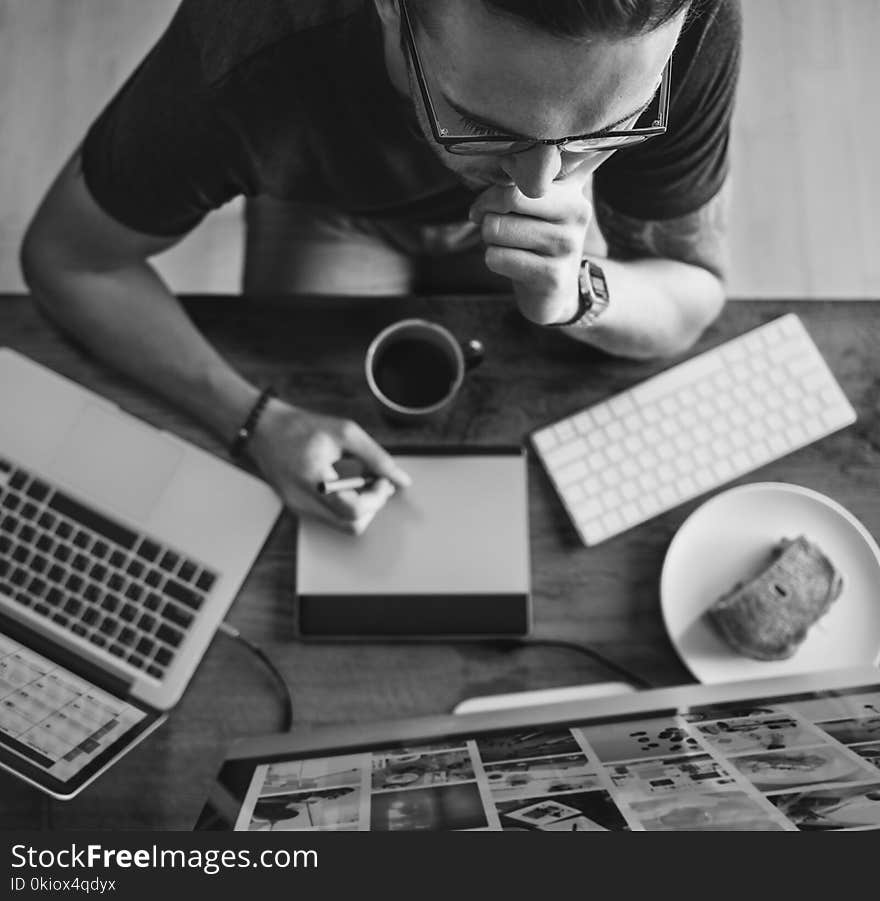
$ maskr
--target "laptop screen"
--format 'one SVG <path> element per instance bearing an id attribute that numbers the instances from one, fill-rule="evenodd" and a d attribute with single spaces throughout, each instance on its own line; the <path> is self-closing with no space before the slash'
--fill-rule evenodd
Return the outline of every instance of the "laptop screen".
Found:
<path id="1" fill-rule="evenodd" d="M 155 714 L 113 694 L 6 635 L 0 634 L 0 766 L 59 797 L 70 796 L 143 735 L 158 720 Z"/>
<path id="2" fill-rule="evenodd" d="M 345 730 L 334 731 L 335 746 L 315 753 L 320 737 L 309 736 L 310 751 L 261 754 L 259 741 L 243 748 L 226 763 L 197 828 L 262 831 L 527 830 L 549 831 L 664 830 L 858 830 L 880 828 L 880 676 L 875 671 L 868 682 L 840 688 L 746 694 L 734 700 L 711 700 L 666 706 L 675 691 L 647 692 L 623 714 L 613 714 L 614 702 L 603 702 L 601 715 L 569 718 L 574 705 L 559 705 L 569 716 L 535 721 L 535 709 L 507 716 L 511 726 L 497 729 L 498 715 L 474 715 L 397 725 L 395 741 L 355 744 L 360 729 L 351 728 L 348 748 L 338 740 Z M 677 691 L 680 697 L 707 695 L 705 685 Z M 262 743 L 264 749 L 278 749 L 284 740 Z"/>

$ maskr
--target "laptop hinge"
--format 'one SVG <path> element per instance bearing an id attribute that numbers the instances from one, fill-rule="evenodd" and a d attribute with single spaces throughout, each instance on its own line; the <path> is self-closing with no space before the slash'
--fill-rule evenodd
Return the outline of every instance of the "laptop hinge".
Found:
<path id="1" fill-rule="evenodd" d="M 78 653 L 39 631 L 36 627 L 17 621 L 0 608 L 0 632 L 35 652 L 64 667 L 83 679 L 122 699 L 127 699 L 130 694 L 133 681 L 114 675 L 103 668 L 89 661 L 85 656 Z"/>

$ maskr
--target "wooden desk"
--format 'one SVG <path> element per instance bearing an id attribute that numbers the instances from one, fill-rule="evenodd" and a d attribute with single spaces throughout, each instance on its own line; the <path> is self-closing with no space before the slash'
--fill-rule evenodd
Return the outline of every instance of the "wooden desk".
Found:
<path id="1" fill-rule="evenodd" d="M 257 384 L 274 383 L 285 396 L 325 412 L 354 417 L 382 443 L 520 443 L 533 428 L 630 386 L 670 364 L 616 360 L 570 341 L 560 333 L 531 326 L 503 299 L 255 301 L 225 298 L 190 298 L 186 303 L 198 325 L 236 367 Z M 292 521 L 283 517 L 230 612 L 231 622 L 270 651 L 293 689 L 296 728 L 446 712 L 465 696 L 601 681 L 614 677 L 573 651 L 540 648 L 504 653 L 480 645 L 301 645 L 293 637 L 292 597 L 294 573 Z M 74 801 L 53 804 L 11 778 L 0 774 L 0 825 L 9 828 L 128 828 L 191 829 L 230 739 L 276 730 L 282 708 L 274 685 L 249 653 L 218 635 L 170 721 Z M 701 500 L 687 504 L 590 550 L 579 542 L 538 463 L 530 461 L 531 542 L 536 637 L 560 637 L 590 643 L 659 687 L 693 681 L 666 638 L 659 609 L 658 580 L 665 551 L 676 529 Z M 702 350 L 792 310 L 798 311 L 858 412 L 858 424 L 741 479 L 790 481 L 830 494 L 851 510 L 876 535 L 880 535 L 880 422 L 877 415 L 880 398 L 880 307 L 872 303 L 732 302 L 696 348 Z M 486 363 L 471 375 L 456 405 L 441 423 L 402 431 L 383 422 L 373 405 L 363 378 L 363 355 L 371 337 L 390 321 L 415 314 L 443 322 L 461 338 L 479 337 L 487 346 Z M 0 341 L 104 394 L 133 413 L 222 454 L 219 444 L 194 424 L 130 382 L 119 378 L 73 347 L 43 321 L 25 297 L 0 297 Z"/>

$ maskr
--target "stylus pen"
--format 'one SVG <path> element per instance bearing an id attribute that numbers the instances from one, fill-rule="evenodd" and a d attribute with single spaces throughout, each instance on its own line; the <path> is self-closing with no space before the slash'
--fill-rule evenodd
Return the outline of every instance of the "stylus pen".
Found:
<path id="1" fill-rule="evenodd" d="M 376 482 L 376 477 L 365 477 L 360 476 L 319 482 L 317 488 L 318 492 L 323 495 L 328 495 L 347 490 L 358 490 L 372 486 Z"/>

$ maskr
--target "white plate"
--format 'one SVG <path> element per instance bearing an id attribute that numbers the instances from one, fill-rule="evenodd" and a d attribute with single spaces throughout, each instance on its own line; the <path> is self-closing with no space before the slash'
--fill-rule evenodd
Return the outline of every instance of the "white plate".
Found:
<path id="1" fill-rule="evenodd" d="M 786 483 L 757 483 L 733 488 L 710 499 L 690 515 L 675 535 L 666 554 L 661 579 L 661 609 L 668 634 L 681 659 L 699 681 L 709 684 L 877 663 L 880 646 L 880 550 L 871 535 L 856 518 L 836 502 L 812 490 Z M 790 659 L 782 661 L 758 661 L 733 651 L 716 632 L 704 614 L 717 598 L 750 573 L 758 571 L 771 548 L 783 538 L 794 538 L 802 534 L 819 545 L 843 576 L 843 592 L 824 617 L 812 626 L 805 641 Z"/>

